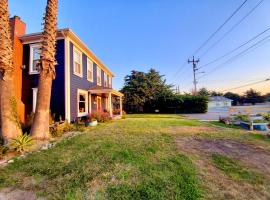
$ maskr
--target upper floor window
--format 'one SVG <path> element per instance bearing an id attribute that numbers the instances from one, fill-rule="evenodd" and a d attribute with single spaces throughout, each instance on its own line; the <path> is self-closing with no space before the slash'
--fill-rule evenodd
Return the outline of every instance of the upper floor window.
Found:
<path id="1" fill-rule="evenodd" d="M 41 44 L 34 44 L 30 45 L 30 52 L 29 69 L 29 74 L 37 74 L 39 73 L 38 70 L 37 64 L 40 59 L 41 49 Z"/>
<path id="2" fill-rule="evenodd" d="M 108 87 L 108 76 L 105 72 L 104 74 L 104 86 L 107 87 Z"/>
<path id="3" fill-rule="evenodd" d="M 78 76 L 82 77 L 83 76 L 82 59 L 82 54 L 78 49 L 74 47 L 73 52 L 73 73 Z"/>
<path id="4" fill-rule="evenodd" d="M 109 77 L 108 81 L 109 79 L 109 88 L 113 87 L 112 86 L 112 77 Z"/>
<path id="5" fill-rule="evenodd" d="M 87 80 L 93 82 L 93 63 L 88 57 L 87 60 Z"/>
<path id="6" fill-rule="evenodd" d="M 97 85 L 101 86 L 101 70 L 97 65 Z"/>

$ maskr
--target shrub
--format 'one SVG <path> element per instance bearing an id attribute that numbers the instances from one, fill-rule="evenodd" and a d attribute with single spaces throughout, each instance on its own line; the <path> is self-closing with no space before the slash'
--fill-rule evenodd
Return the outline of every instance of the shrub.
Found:
<path id="1" fill-rule="evenodd" d="M 2 159 L 7 152 L 9 148 L 7 146 L 3 145 L 3 147 L 1 144 L 0 149 L 0 159 Z"/>
<path id="2" fill-rule="evenodd" d="M 232 124 L 230 117 L 219 117 L 219 122 L 223 123 L 229 125 L 227 124 Z"/>
<path id="3" fill-rule="evenodd" d="M 33 140 L 29 135 L 25 134 L 23 135 L 22 135 L 15 139 L 12 139 L 11 144 L 10 142 L 10 147 L 14 148 L 17 152 L 22 153 L 28 150 L 29 147 L 33 145 Z"/>
<path id="4" fill-rule="evenodd" d="M 207 112 L 208 106 L 208 97 L 204 96 L 181 95 L 174 95 L 176 96 L 168 97 L 163 97 L 159 98 L 157 102 L 157 106 L 152 109 L 157 109 L 162 113 L 203 113 Z"/>
<path id="5" fill-rule="evenodd" d="M 90 115 L 87 115 L 85 118 L 85 122 L 90 122 L 97 121 L 97 120 L 94 116 Z"/>
<path id="6" fill-rule="evenodd" d="M 33 111 L 32 113 L 28 114 L 26 117 L 25 123 L 23 123 L 21 124 L 23 133 L 30 133 L 31 127 L 33 123 L 34 115 Z"/>
<path id="7" fill-rule="evenodd" d="M 106 112 L 92 112 L 90 116 L 90 117 L 95 119 L 99 122 L 107 122 L 111 120 L 110 114 Z"/>
<path id="8" fill-rule="evenodd" d="M 54 127 L 52 127 L 50 132 L 53 137 L 59 137 L 66 132 L 72 131 L 74 129 L 72 125 L 70 125 L 66 120 L 65 122 L 61 124 L 57 122 L 52 126 Z"/>
<path id="9" fill-rule="evenodd" d="M 114 109 L 113 111 L 113 115 L 119 115 L 121 112 L 121 110 L 119 109 Z"/>
<path id="10" fill-rule="evenodd" d="M 269 122 L 270 122 L 270 113 L 265 113 L 262 115 L 265 120 Z"/>
<path id="11" fill-rule="evenodd" d="M 250 121 L 248 115 L 239 114 L 235 116 L 235 119 L 238 120 L 246 122 L 249 122 Z"/>
<path id="12" fill-rule="evenodd" d="M 126 119 L 126 112 L 124 111 L 122 111 L 122 119 Z"/>
<path id="13" fill-rule="evenodd" d="M 252 121 L 254 122 L 252 123 L 267 123 L 267 121 L 263 119 L 256 119 Z"/>

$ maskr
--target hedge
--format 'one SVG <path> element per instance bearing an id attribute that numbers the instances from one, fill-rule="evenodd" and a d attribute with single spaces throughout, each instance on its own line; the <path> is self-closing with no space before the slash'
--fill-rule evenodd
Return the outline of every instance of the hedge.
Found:
<path id="1" fill-rule="evenodd" d="M 159 110 L 160 113 L 206 113 L 208 109 L 208 98 L 204 96 L 181 95 L 175 95 L 177 96 L 169 97 L 163 97 L 159 98 L 156 104 L 156 110 Z"/>

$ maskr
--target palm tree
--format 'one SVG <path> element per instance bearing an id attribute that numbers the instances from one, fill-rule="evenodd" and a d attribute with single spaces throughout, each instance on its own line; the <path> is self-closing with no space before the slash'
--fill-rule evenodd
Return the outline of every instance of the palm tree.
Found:
<path id="1" fill-rule="evenodd" d="M 14 73 L 13 56 L 13 52 L 11 38 L 9 21 L 8 4 L 7 0 L 1 0 L 0 7 L 0 100 L 1 116 L 0 114 L 1 122 L 1 130 L 0 132 L 2 137 L 6 143 L 10 141 L 10 139 L 16 138 L 21 134 L 21 130 L 20 123 L 17 112 L 16 99 L 14 93 Z"/>
<path id="2" fill-rule="evenodd" d="M 55 58 L 56 46 L 57 22 L 58 0 L 47 0 L 46 12 L 44 19 L 45 20 L 44 25 L 42 46 L 40 60 L 38 67 L 40 72 L 38 89 L 36 110 L 31 131 L 31 136 L 36 139 L 49 139 L 49 127 L 50 103 L 51 95 L 52 81 L 55 77 L 55 68 L 56 62 Z"/>

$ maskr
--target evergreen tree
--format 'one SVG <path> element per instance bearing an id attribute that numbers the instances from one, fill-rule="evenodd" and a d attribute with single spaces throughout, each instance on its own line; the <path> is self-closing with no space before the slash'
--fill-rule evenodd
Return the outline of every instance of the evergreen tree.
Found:
<path id="1" fill-rule="evenodd" d="M 167 85 L 163 75 L 160 75 L 160 73 L 154 69 L 151 69 L 146 73 L 133 70 L 130 75 L 126 75 L 124 86 L 121 91 L 124 93 L 124 105 L 126 110 L 130 112 L 153 112 L 155 108 L 156 103 L 160 97 L 168 96 L 172 96 L 172 85 Z"/>

